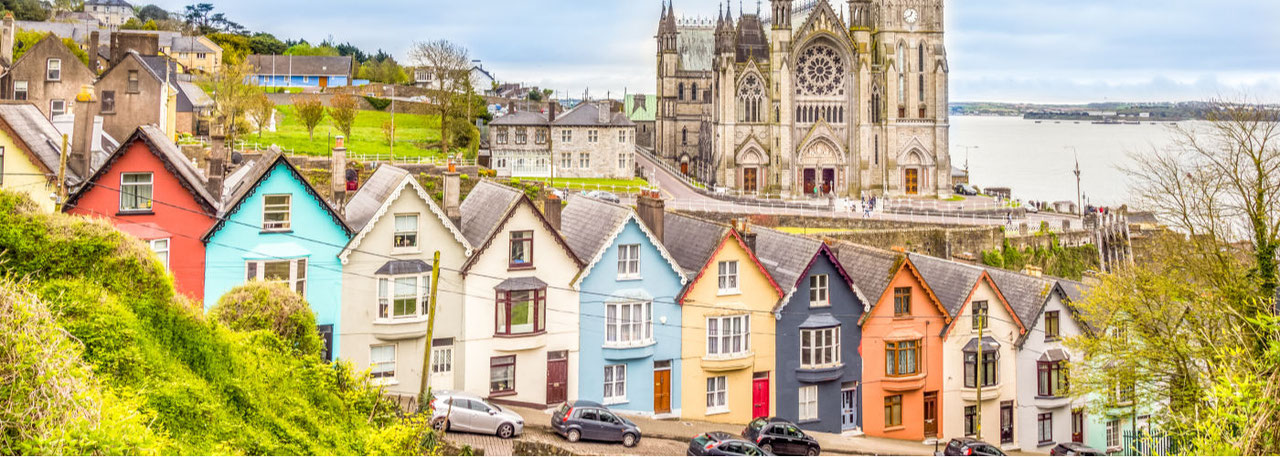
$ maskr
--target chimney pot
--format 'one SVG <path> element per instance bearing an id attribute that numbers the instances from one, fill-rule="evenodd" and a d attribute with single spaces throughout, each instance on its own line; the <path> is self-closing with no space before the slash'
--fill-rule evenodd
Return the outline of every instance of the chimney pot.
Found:
<path id="1" fill-rule="evenodd" d="M 92 85 L 83 85 L 75 98 L 76 102 L 74 117 L 71 157 L 68 162 L 70 168 L 83 178 L 87 178 L 92 170 L 92 150 L 95 118 L 97 114 L 96 100 L 94 100 L 93 89 Z"/>
<path id="2" fill-rule="evenodd" d="M 545 198 L 543 212 L 548 223 L 557 231 L 561 230 L 562 215 L 563 205 L 560 199 L 554 194 L 548 194 Z"/>
<path id="3" fill-rule="evenodd" d="M 659 242 L 664 242 L 665 204 L 660 195 L 656 192 L 646 190 L 641 193 L 637 200 L 637 212 L 640 219 Z"/>

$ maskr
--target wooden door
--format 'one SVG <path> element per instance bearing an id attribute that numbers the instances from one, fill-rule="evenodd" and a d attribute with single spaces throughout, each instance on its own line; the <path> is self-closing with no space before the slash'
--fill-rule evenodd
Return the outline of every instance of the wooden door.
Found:
<path id="1" fill-rule="evenodd" d="M 806 196 L 810 196 L 813 194 L 817 184 L 816 181 L 816 170 L 811 168 L 807 168 L 803 170 L 803 190 Z"/>
<path id="2" fill-rule="evenodd" d="M 937 437 L 938 431 L 937 391 L 924 392 L 923 409 L 924 427 L 924 437 L 927 439 L 931 437 Z"/>
<path id="3" fill-rule="evenodd" d="M 905 182 L 904 184 L 905 192 L 910 195 L 914 195 L 918 194 L 919 188 L 919 170 L 915 168 L 909 168 L 905 170 Z"/>
<path id="4" fill-rule="evenodd" d="M 671 377 L 671 373 L 670 369 L 655 369 L 654 374 L 654 413 L 668 413 L 671 411 L 670 407 L 671 389 L 670 385 Z"/>
<path id="5" fill-rule="evenodd" d="M 758 187 L 757 184 L 757 168 L 753 167 L 744 168 L 743 175 L 743 190 L 747 192 L 756 192 Z"/>
<path id="6" fill-rule="evenodd" d="M 753 410 L 752 414 L 752 418 L 767 417 L 770 415 L 769 375 L 767 371 L 762 373 L 756 373 L 753 380 L 752 399 Z"/>
<path id="7" fill-rule="evenodd" d="M 1012 401 L 1005 401 L 1001 403 L 1000 414 L 1000 433 L 1001 443 L 1009 443 L 1013 442 L 1014 432 L 1014 413 Z"/>
<path id="8" fill-rule="evenodd" d="M 1084 411 L 1081 409 L 1076 409 L 1072 411 L 1071 421 L 1072 425 L 1072 442 L 1083 443 L 1084 441 Z"/>
<path id="9" fill-rule="evenodd" d="M 548 405 L 565 402 L 567 398 L 567 378 L 568 372 L 566 351 L 554 351 L 548 353 L 547 372 L 546 402 Z"/>
<path id="10" fill-rule="evenodd" d="M 320 77 L 319 78 L 319 87 L 323 88 L 327 87 L 328 79 L 328 77 L 322 76 Z"/>
<path id="11" fill-rule="evenodd" d="M 688 172 L 688 162 L 681 162 L 680 164 L 680 168 L 681 174 L 686 175 L 686 177 L 689 173 Z"/>
<path id="12" fill-rule="evenodd" d="M 823 194 L 832 192 L 835 188 L 835 169 L 823 169 L 822 178 L 822 190 Z"/>

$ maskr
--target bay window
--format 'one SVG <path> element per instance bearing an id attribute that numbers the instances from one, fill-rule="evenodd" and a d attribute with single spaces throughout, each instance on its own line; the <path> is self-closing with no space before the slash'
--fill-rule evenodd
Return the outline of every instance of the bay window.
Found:
<path id="1" fill-rule="evenodd" d="M 612 303 L 606 304 L 606 346 L 624 346 L 645 344 L 652 341 L 652 314 L 651 303 Z"/>
<path id="2" fill-rule="evenodd" d="M 378 311 L 377 318 L 382 319 L 400 319 L 421 317 L 425 312 L 425 308 L 429 301 L 429 275 L 421 276 L 386 277 L 378 279 Z"/>
<path id="3" fill-rule="evenodd" d="M 711 317 L 707 318 L 707 349 L 706 353 L 708 357 L 729 358 L 746 355 L 750 350 L 750 322 L 749 315 L 739 315 L 737 316 Z"/>
<path id="4" fill-rule="evenodd" d="M 996 354 L 993 350 L 992 352 L 985 352 L 982 357 L 981 369 L 982 387 L 989 387 L 998 384 L 997 369 L 997 359 Z M 978 352 L 964 352 L 964 386 L 967 388 L 974 388 L 978 385 L 977 380 L 979 374 L 978 357 Z"/>
<path id="5" fill-rule="evenodd" d="M 284 283 L 305 299 L 306 295 L 307 261 L 306 257 L 296 259 L 279 259 L 250 261 L 246 262 L 246 281 L 255 280 Z"/>
<path id="6" fill-rule="evenodd" d="M 1068 387 L 1068 383 L 1066 367 L 1063 361 L 1058 361 L 1044 362 L 1037 362 L 1038 382 L 1038 395 L 1044 397 L 1061 397 L 1067 394 Z"/>
<path id="7" fill-rule="evenodd" d="M 906 376 L 915 375 L 920 373 L 920 356 L 921 340 L 915 340 L 913 341 L 894 341 L 886 342 L 886 376 Z"/>
<path id="8" fill-rule="evenodd" d="M 496 307 L 495 333 L 501 335 L 515 335 L 535 333 L 544 331 L 546 322 L 545 309 L 546 289 L 524 290 L 498 291 Z"/>
<path id="9" fill-rule="evenodd" d="M 840 345 L 840 327 L 819 329 L 801 329 L 801 368 L 819 368 L 837 365 L 841 362 Z"/>

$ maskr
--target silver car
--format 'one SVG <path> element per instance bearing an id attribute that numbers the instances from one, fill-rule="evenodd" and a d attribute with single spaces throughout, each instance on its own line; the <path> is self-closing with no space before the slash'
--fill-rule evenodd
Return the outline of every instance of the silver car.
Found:
<path id="1" fill-rule="evenodd" d="M 478 396 L 463 392 L 447 391 L 434 392 L 432 424 L 436 429 L 451 430 L 479 433 L 492 434 L 505 439 L 519 435 L 523 432 L 524 420 L 520 415 L 484 400 Z"/>

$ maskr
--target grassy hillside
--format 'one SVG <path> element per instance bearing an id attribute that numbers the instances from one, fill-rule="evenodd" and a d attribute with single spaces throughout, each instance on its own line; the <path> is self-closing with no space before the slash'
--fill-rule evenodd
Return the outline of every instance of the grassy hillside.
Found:
<path id="1" fill-rule="evenodd" d="M 103 223 L 59 214 L 40 214 L 26 197 L 0 191 L 0 454 L 338 454 L 421 454 L 435 452 L 436 436 L 415 421 L 399 419 L 393 406 L 347 365 L 323 363 L 315 354 L 298 350 L 268 330 L 238 332 L 204 319 L 198 304 L 175 296 L 171 277 L 144 244 Z"/>
<path id="2" fill-rule="evenodd" d="M 244 136 L 243 140 L 250 143 L 256 142 L 264 146 L 276 144 L 301 154 L 318 155 L 329 155 L 328 141 L 330 133 L 335 136 L 341 134 L 328 115 L 316 126 L 314 139 L 309 138 L 306 128 L 298 118 L 293 105 L 278 105 L 277 132 L 264 131 L 260 140 L 255 130 Z M 423 148 L 427 143 L 438 143 L 440 136 L 438 115 L 396 114 L 396 133 L 395 156 L 434 156 L 439 154 L 438 147 L 429 151 Z M 390 151 L 382 125 L 390 120 L 390 112 L 365 110 L 358 113 L 346 148 L 354 154 L 388 154 Z"/>

